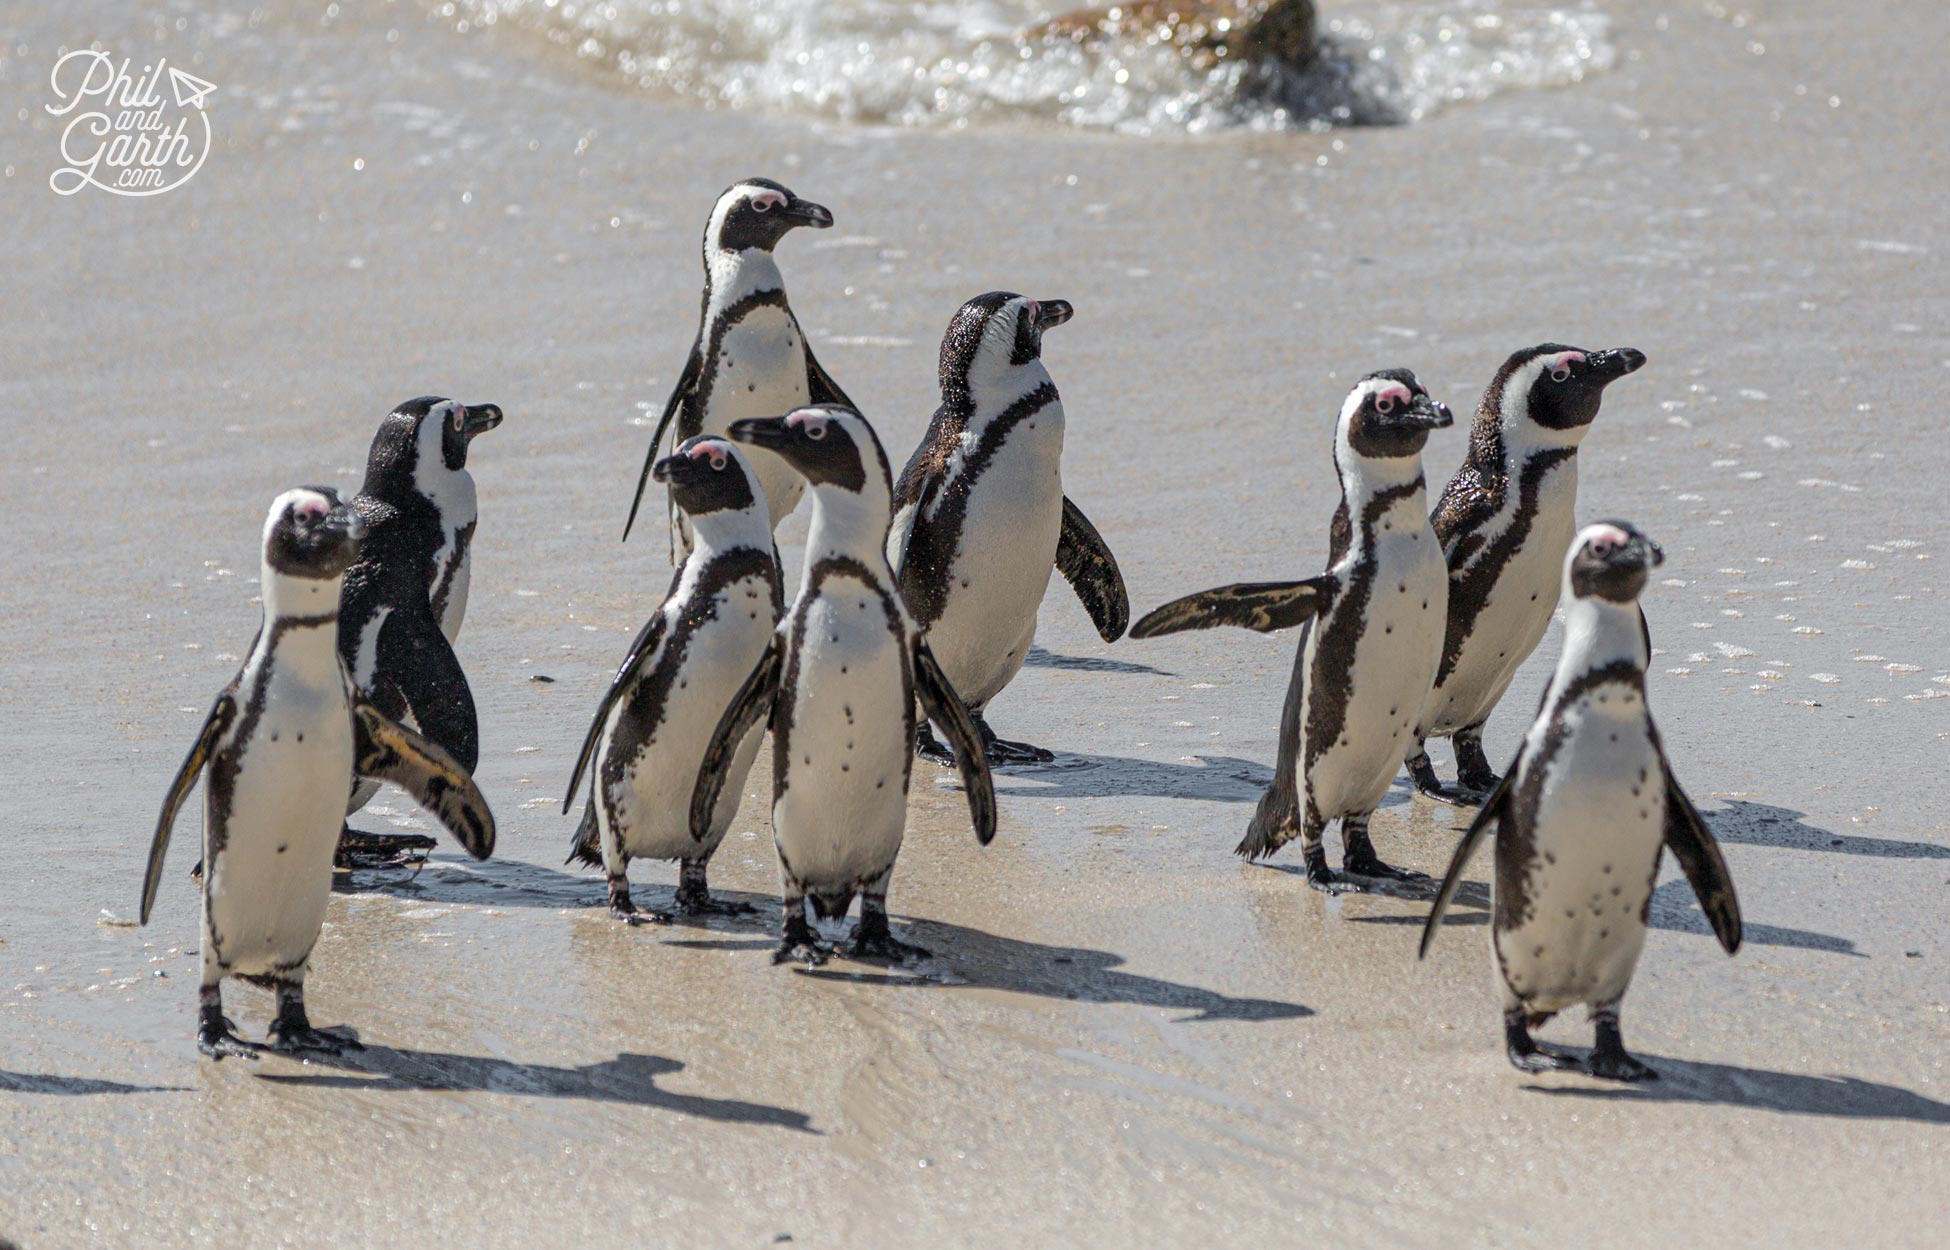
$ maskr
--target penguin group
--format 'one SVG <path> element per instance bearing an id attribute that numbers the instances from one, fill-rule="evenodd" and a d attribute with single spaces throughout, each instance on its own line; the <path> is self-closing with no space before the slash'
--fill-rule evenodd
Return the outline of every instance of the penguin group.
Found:
<path id="1" fill-rule="evenodd" d="M 623 532 L 630 536 L 652 481 L 665 488 L 674 576 L 598 699 L 569 778 L 563 814 L 585 799 L 569 857 L 605 873 L 609 914 L 628 926 L 751 909 L 712 895 L 708 875 L 768 734 L 782 916 L 774 962 L 816 965 L 836 956 L 902 964 L 930 956 L 892 931 L 887 907 L 917 756 L 956 770 L 978 842 L 997 834 L 994 767 L 1048 764 L 1052 750 L 996 734 L 990 708 L 1023 669 L 1053 572 L 1060 572 L 1106 643 L 1222 626 L 1298 632 L 1273 774 L 1235 850 L 1260 860 L 1298 839 L 1308 886 L 1433 900 L 1420 947 L 1425 955 L 1474 850 L 1494 836 L 1492 944 L 1509 1060 L 1524 1071 L 1566 1067 L 1625 1081 L 1657 1075 L 1624 1049 L 1618 1012 L 1643 946 L 1652 889 L 1669 847 L 1729 954 L 1741 944 L 1741 916 L 1724 856 L 1675 776 L 1647 707 L 1648 628 L 1638 602 L 1662 551 L 1627 521 L 1577 525 L 1577 454 L 1610 384 L 1645 366 L 1642 352 L 1548 343 L 1513 353 L 1495 373 L 1470 425 L 1465 462 L 1430 506 L 1423 449 L 1455 419 L 1408 368 L 1381 368 L 1354 384 L 1326 439 L 1340 490 L 1324 573 L 1294 581 L 1238 583 L 1179 597 L 1136 621 L 1112 548 L 1063 487 L 1064 405 L 1043 357 L 1043 336 L 1073 318 L 1069 302 L 997 290 L 968 300 L 951 317 L 939 352 L 939 408 L 897 477 L 875 427 L 820 363 L 788 300 L 775 251 L 794 229 L 831 227 L 832 211 L 759 177 L 728 187 L 705 224 L 700 325 L 644 458 Z M 477 509 L 469 446 L 503 421 L 500 407 L 430 396 L 403 402 L 380 422 L 358 496 L 302 486 L 273 501 L 262 538 L 263 623 L 238 674 L 218 697 L 163 803 L 143 883 L 141 919 L 149 919 L 176 813 L 205 778 L 199 1048 L 216 1058 L 257 1053 L 223 1014 L 221 981 L 242 976 L 276 991 L 269 1048 L 300 1054 L 357 1045 L 349 1035 L 310 1024 L 302 992 L 335 868 L 423 857 L 432 840 L 357 833 L 346 823 L 386 781 L 398 785 L 477 858 L 493 852 L 495 820 L 472 775 L 480 754 L 476 708 L 454 646 L 466 610 Z M 1441 882 L 1383 860 L 1370 821 L 1404 767 L 1416 792 L 1478 808 Z M 1537 714 L 1501 777 L 1483 747 L 1483 728 L 1560 611 L 1565 643 Z M 1576 1004 L 1589 1008 L 1597 1043 L 1584 1057 L 1537 1042 L 1530 1030 Z M 668 913 L 632 898 L 631 861 L 675 860 L 679 881 Z M 812 516 L 794 596 L 774 533 L 803 500 Z M 1455 747 L 1455 782 L 1438 780 L 1425 743 L 1446 736 Z M 858 917 L 842 949 L 817 924 L 847 917 L 857 896 Z M 1328 825 L 1338 825 L 1340 866 L 1328 864 Z"/>

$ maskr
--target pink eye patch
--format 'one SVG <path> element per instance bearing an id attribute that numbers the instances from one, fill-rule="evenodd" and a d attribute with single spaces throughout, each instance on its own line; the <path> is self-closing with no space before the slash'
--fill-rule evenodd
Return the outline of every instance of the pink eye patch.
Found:
<path id="1" fill-rule="evenodd" d="M 1395 385 L 1384 389 L 1379 390 L 1374 393 L 1376 403 L 1378 407 L 1386 406 L 1391 407 L 1397 404 L 1405 405 L 1409 403 L 1412 397 L 1410 392 L 1406 387 Z"/>

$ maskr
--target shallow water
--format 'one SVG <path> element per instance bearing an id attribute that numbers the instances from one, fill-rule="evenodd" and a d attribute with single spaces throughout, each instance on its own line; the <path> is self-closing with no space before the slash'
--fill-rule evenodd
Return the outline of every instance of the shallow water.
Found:
<path id="1" fill-rule="evenodd" d="M 1942 545 L 1946 170 L 1920 149 L 1944 104 L 1934 79 L 1886 72 L 1896 41 L 1924 66 L 1950 55 L 1948 24 L 1910 4 L 1609 4 L 1615 67 L 1567 90 L 1507 92 L 1408 126 L 1161 142 L 1000 120 L 952 134 L 680 106 L 563 64 L 525 30 L 453 31 L 411 6 L 125 6 L 0 6 L 0 208 L 16 239 L 0 301 L 0 485 L 10 538 L 1 550 L 0 1125 L 0 1232 L 25 1246 L 462 1243 L 924 1246 L 1324 1243 L 1367 1246 L 1715 1244 L 1937 1246 L 1950 1122 L 1950 826 L 1941 803 L 1950 671 Z M 891 903 L 902 935 L 941 953 L 915 976 L 841 963 L 814 977 L 769 966 L 775 918 L 631 933 L 602 915 L 600 878 L 560 866 L 575 822 L 555 810 L 593 701 L 669 576 L 658 530 L 617 543 L 648 430 L 695 330 L 701 217 L 719 188 L 763 171 L 836 210 L 836 230 L 788 240 L 780 259 L 806 331 L 899 458 L 934 408 L 935 343 L 962 299 L 1001 286 L 1076 304 L 1045 350 L 1071 423 L 1065 485 L 1118 552 L 1138 611 L 1203 584 L 1316 572 L 1337 494 L 1326 464 L 1331 417 L 1354 376 L 1402 364 L 1464 412 L 1510 349 L 1547 339 L 1644 349 L 1651 363 L 1613 388 L 1581 455 L 1583 517 L 1628 516 L 1669 554 L 1646 603 L 1657 647 L 1649 694 L 1679 771 L 1723 841 L 1750 925 L 1740 957 L 1724 958 L 1669 867 L 1624 1028 L 1666 1080 L 1642 1090 L 1515 1074 L 1502 1059 L 1483 929 L 1483 865 L 1426 964 L 1412 958 L 1422 904 L 1314 896 L 1283 859 L 1248 867 L 1228 854 L 1269 769 L 1293 639 L 1227 634 L 1105 646 L 1059 585 L 1046 604 L 1037 654 L 993 709 L 997 731 L 1060 749 L 1063 767 L 1003 776 L 997 842 L 977 848 L 951 778 L 922 767 Z M 202 714 L 256 628 L 255 544 L 265 502 L 295 481 L 355 486 L 374 424 L 394 402 L 430 391 L 501 402 L 509 420 L 476 446 L 482 517 L 463 658 L 483 714 L 482 784 L 502 822 L 497 858 L 476 866 L 447 848 L 417 877 L 360 874 L 333 903 L 310 985 L 316 1018 L 357 1028 L 372 1049 L 346 1064 L 203 1064 L 194 1053 L 192 815 L 149 929 L 129 929 L 156 806 Z M 52 194 L 46 68 L 60 46 L 90 40 L 167 55 L 213 82 L 214 153 L 192 184 L 149 202 Z M 1465 813 L 1394 790 L 1373 824 L 1382 855 L 1440 872 Z M 761 764 L 713 880 L 763 909 L 776 897 Z M 1488 728 L 1492 756 L 1512 750 L 1558 645 L 1549 636 Z M 257 1036 L 270 1003 L 240 987 L 231 1011 Z M 675 874 L 642 865 L 638 897 L 663 904 Z M 1432 480 L 1462 457 L 1456 430 L 1429 449 Z M 370 821 L 422 819 L 394 795 Z M 1546 1036 L 1586 1044 L 1575 1018 Z"/>

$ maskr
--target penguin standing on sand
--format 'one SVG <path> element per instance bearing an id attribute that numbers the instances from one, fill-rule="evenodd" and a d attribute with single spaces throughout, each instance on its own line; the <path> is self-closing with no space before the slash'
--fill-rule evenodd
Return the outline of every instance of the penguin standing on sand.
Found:
<path id="1" fill-rule="evenodd" d="M 682 861 L 676 905 L 685 914 L 750 910 L 741 904 L 713 903 L 707 889 L 707 863 L 729 828 L 764 731 L 755 723 L 732 748 L 721 797 L 701 838 L 692 838 L 690 801 L 706 746 L 724 710 L 770 644 L 783 607 L 767 505 L 751 463 L 740 448 L 719 437 L 690 438 L 652 469 L 687 520 L 695 544 L 662 603 L 636 638 L 597 710 L 564 801 L 565 814 L 593 761 L 592 792 L 571 858 L 607 869 L 610 913 L 630 924 L 672 919 L 634 906 L 626 872 L 634 856 Z"/>
<path id="2" fill-rule="evenodd" d="M 653 464 L 671 429 L 670 447 L 703 433 L 723 437 L 733 420 L 774 416 L 809 403 L 853 406 L 816 359 L 789 305 L 773 249 L 790 230 L 801 226 L 824 229 L 834 224 L 831 212 L 770 180 L 752 177 L 729 188 L 717 199 L 702 240 L 705 276 L 700 327 L 690 353 L 660 419 L 646 457 L 624 533 L 625 540 L 634 523 Z M 753 458 L 774 527 L 798 505 L 804 483 L 770 454 Z M 688 556 L 692 537 L 672 503 L 673 564 Z"/>
<path id="3" fill-rule="evenodd" d="M 927 953 L 891 937 L 885 899 L 904 833 L 917 700 L 950 738 L 980 843 L 993 839 L 996 815 L 992 780 L 974 723 L 908 612 L 885 556 L 892 482 L 882 447 L 867 420 L 849 409 L 827 406 L 800 409 L 782 418 L 739 421 L 729 431 L 734 440 L 767 449 L 804 476 L 815 505 L 806 548 L 806 571 L 796 600 L 711 737 L 690 806 L 691 831 L 700 841 L 708 837 L 746 736 L 768 718 L 774 737 L 773 832 L 781 866 L 784 923 L 776 961 L 822 962 L 832 952 L 818 940 L 805 914 L 808 897 L 821 918 L 843 917 L 856 893 L 862 896 L 861 914 L 848 946 L 849 956 L 904 961 Z"/>
<path id="4" fill-rule="evenodd" d="M 1644 945 L 1648 911 L 1664 847 L 1671 847 L 1720 943 L 1732 955 L 1741 944 L 1742 922 L 1729 872 L 1716 841 L 1678 783 L 1646 704 L 1647 653 L 1638 601 L 1651 569 L 1664 559 L 1658 547 L 1627 523 L 1590 525 L 1576 536 L 1561 572 L 1566 641 L 1556 671 L 1507 776 L 1485 802 L 1457 848 L 1424 930 L 1420 951 L 1425 956 L 1466 865 L 1484 837 L 1495 830 L 1495 881 L 1491 944 L 1503 992 L 1505 1042 L 1509 1060 L 1522 1071 L 1571 1069 L 1618 1080 L 1645 1080 L 1657 1074 L 1625 1051 L 1617 1015 Z M 1535 1041 L 1529 1031 L 1576 1003 L 1588 1005 L 1595 1026 L 1596 1046 L 1585 1060 Z"/>
<path id="5" fill-rule="evenodd" d="M 983 715 L 989 703 L 1016 675 L 1026 658 L 1053 567 L 1064 571 L 1106 642 L 1121 638 L 1129 619 L 1128 597 L 1116 561 L 1094 526 L 1064 494 L 1060 470 L 1065 430 L 1064 406 L 1040 357 L 1042 333 L 1073 315 L 1069 303 L 994 291 L 963 304 L 943 338 L 940 362 L 941 405 L 898 482 L 889 552 L 908 606 L 975 721 L 991 764 L 1050 761 L 1051 751 L 996 738 Z M 945 756 L 924 719 L 919 727 L 918 747 L 933 759 Z"/>
<path id="6" fill-rule="evenodd" d="M 1609 383 L 1644 366 L 1644 354 L 1628 348 L 1589 352 L 1559 344 L 1545 344 L 1510 355 L 1491 382 L 1473 421 L 1467 458 L 1441 495 L 1432 520 L 1449 568 L 1449 609 L 1442 660 L 1405 762 L 1418 789 L 1435 797 L 1456 797 L 1439 784 L 1423 744 L 1429 736 L 1452 736 L 1458 765 L 1458 791 L 1482 795 L 1498 784 L 1481 744 L 1482 729 L 1521 666 L 1544 636 L 1553 614 L 1562 560 L 1576 530 L 1577 452 Z"/>
<path id="7" fill-rule="evenodd" d="M 1235 624 L 1264 632 L 1304 624 L 1282 720 L 1275 779 L 1263 796 L 1237 853 L 1253 860 L 1270 855 L 1296 836 L 1302 839 L 1308 881 L 1314 888 L 1333 893 L 1393 888 L 1390 883 L 1427 881 L 1425 875 L 1391 867 L 1376 857 L 1368 832 L 1369 820 L 1399 769 L 1399 757 L 1434 677 L 1440 654 L 1447 585 L 1441 552 L 1428 522 L 1421 453 L 1431 430 L 1452 425 L 1450 410 L 1431 399 L 1410 371 L 1398 369 L 1371 373 L 1353 388 L 1339 414 L 1334 453 L 1343 496 L 1333 521 L 1328 572 L 1306 581 L 1233 585 L 1189 596 L 1156 609 L 1132 629 L 1135 638 Z M 1343 872 L 1328 869 L 1322 839 L 1325 824 L 1341 818 Z"/>
<path id="8" fill-rule="evenodd" d="M 465 771 L 447 752 L 388 718 L 350 687 L 338 651 L 341 577 L 358 553 L 362 524 L 328 487 L 290 490 L 274 501 L 265 525 L 261 576 L 264 622 L 241 669 L 219 696 L 167 795 L 152 842 L 139 912 L 143 924 L 150 918 L 176 814 L 207 767 L 203 848 L 199 1049 L 214 1058 L 255 1054 L 260 1048 L 237 1037 L 221 1008 L 221 979 L 235 974 L 265 984 L 276 992 L 277 1014 L 270 1031 L 272 1049 L 338 1051 L 347 1039 L 310 1026 L 302 986 L 327 907 L 345 797 L 357 776 L 398 783 L 442 822 L 477 859 L 489 856 L 496 836 L 491 812 Z"/>
<path id="9" fill-rule="evenodd" d="M 429 395 L 402 403 L 382 421 L 371 445 L 364 485 L 352 505 L 366 527 L 359 559 L 345 574 L 339 638 L 344 660 L 355 684 L 385 715 L 408 724 L 452 754 L 470 774 L 478 761 L 478 726 L 471 692 L 452 645 L 464 617 L 470 581 L 470 550 L 477 519 L 475 485 L 465 465 L 471 440 L 502 423 L 502 411 L 493 404 L 468 405 Z M 343 849 L 348 857 L 391 859 L 404 852 L 430 850 L 431 838 L 367 833 L 346 828 Z M 378 788 L 369 782 L 355 788 L 346 814 L 362 809 Z"/>

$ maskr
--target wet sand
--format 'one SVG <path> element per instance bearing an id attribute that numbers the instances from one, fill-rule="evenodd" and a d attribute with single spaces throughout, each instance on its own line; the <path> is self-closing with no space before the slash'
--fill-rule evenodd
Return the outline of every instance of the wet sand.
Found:
<path id="1" fill-rule="evenodd" d="M 1402 129 L 1182 142 L 995 129 L 911 135 L 681 110 L 608 90 L 492 31 L 458 36 L 403 5 L 321 26 L 313 7 L 276 5 L 228 35 L 200 16 L 179 31 L 112 5 L 2 6 L 0 202 L 13 244 L 0 320 L 8 540 L 0 557 L 0 747 L 12 814 L 0 862 L 0 1233 L 26 1248 L 139 1244 L 875 1246 L 1941 1244 L 1950 1174 L 1950 823 L 1942 813 L 1950 664 L 1942 587 L 1945 163 L 1927 155 L 1945 97 L 1931 73 L 1889 73 L 1894 47 L 1923 67 L 1950 54 L 1950 22 L 1906 4 L 1753 3 L 1748 9 L 1612 0 L 1620 66 L 1570 91 L 1509 94 Z M 1464 412 L 1509 350 L 1547 339 L 1644 349 L 1652 363 L 1614 388 L 1583 452 L 1582 516 L 1632 518 L 1669 553 L 1650 595 L 1654 707 L 1681 775 L 1725 844 L 1748 920 L 1748 947 L 1728 961 L 1669 865 L 1624 1028 L 1665 1080 L 1642 1088 L 1517 1074 L 1503 1061 L 1478 888 L 1422 965 L 1412 951 L 1424 904 L 1309 892 L 1292 855 L 1251 867 L 1228 854 L 1268 773 L 1293 640 L 1230 633 L 1104 646 L 1059 581 L 1045 607 L 1038 656 L 992 710 L 997 731 L 1061 749 L 1059 766 L 1001 776 L 1001 836 L 978 849 L 949 774 L 921 765 L 891 907 L 940 958 L 911 975 L 837 962 L 816 975 L 771 967 L 775 890 L 762 759 L 713 881 L 763 909 L 752 922 L 629 931 L 604 917 L 599 878 L 559 866 L 575 823 L 556 810 L 593 701 L 668 577 L 661 526 L 617 544 L 648 430 L 695 330 L 700 221 L 721 186 L 761 171 L 836 209 L 839 228 L 782 247 L 793 302 L 826 363 L 903 457 L 931 412 L 938 333 L 964 297 L 1000 286 L 1073 300 L 1079 312 L 1045 347 L 1070 417 L 1066 484 L 1119 554 L 1137 610 L 1205 584 L 1317 571 L 1336 494 L 1326 458 L 1333 411 L 1356 375 L 1402 364 Z M 482 713 L 481 782 L 502 823 L 496 859 L 476 866 L 448 844 L 419 875 L 358 874 L 334 902 L 309 985 L 315 1020 L 355 1026 L 370 1048 L 342 1062 L 200 1062 L 193 1045 L 196 925 L 188 815 L 150 928 L 128 928 L 156 807 L 203 713 L 252 637 L 258 528 L 268 499 L 298 481 L 356 489 L 373 425 L 396 401 L 425 391 L 500 402 L 509 420 L 474 448 L 483 511 L 462 654 Z M 56 131 L 40 112 L 55 45 L 93 40 L 165 54 L 212 81 L 217 150 L 191 184 L 154 201 L 49 192 Z M 1373 827 L 1383 857 L 1439 873 L 1467 814 L 1396 787 Z M 1490 755 L 1507 759 L 1556 652 L 1553 631 L 1489 727 Z M 261 1036 L 269 996 L 233 987 L 230 1011 Z M 675 872 L 642 864 L 638 898 L 665 902 Z M 1459 430 L 1431 446 L 1432 480 L 1461 459 Z M 1583 1045 L 1582 1020 L 1544 1034 Z"/>

